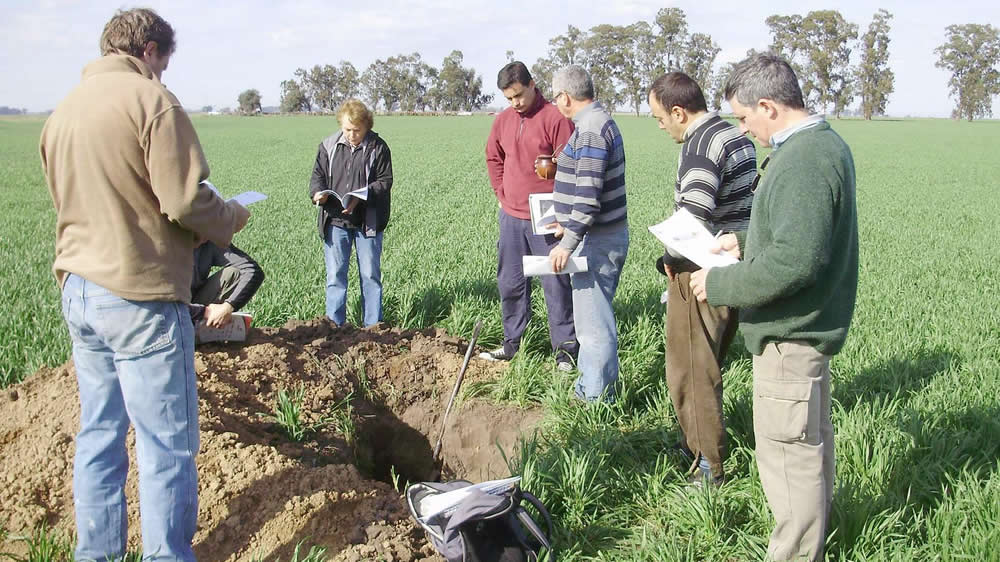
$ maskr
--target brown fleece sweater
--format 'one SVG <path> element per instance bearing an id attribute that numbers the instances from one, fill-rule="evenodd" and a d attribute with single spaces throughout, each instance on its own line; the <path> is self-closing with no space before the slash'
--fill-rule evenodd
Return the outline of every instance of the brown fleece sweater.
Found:
<path id="1" fill-rule="evenodd" d="M 74 273 L 128 300 L 190 302 L 195 238 L 207 239 L 224 248 L 230 244 L 238 213 L 199 181 L 208 177 L 209 170 L 193 125 L 174 95 L 163 86 L 143 61 L 127 55 L 108 55 L 89 64 L 84 70 L 81 83 L 62 101 L 45 123 L 40 140 L 40 153 L 45 175 L 57 214 L 56 253 L 53 269 L 61 287 L 68 273 Z"/>

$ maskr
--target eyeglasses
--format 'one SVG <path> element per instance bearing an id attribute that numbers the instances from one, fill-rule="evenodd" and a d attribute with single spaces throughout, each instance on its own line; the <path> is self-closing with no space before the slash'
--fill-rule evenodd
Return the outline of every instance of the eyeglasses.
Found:
<path id="1" fill-rule="evenodd" d="M 761 164 L 760 168 L 757 174 L 753 180 L 750 186 L 751 193 L 755 193 L 759 183 L 769 162 L 772 153 L 769 153 L 765 158 Z"/>

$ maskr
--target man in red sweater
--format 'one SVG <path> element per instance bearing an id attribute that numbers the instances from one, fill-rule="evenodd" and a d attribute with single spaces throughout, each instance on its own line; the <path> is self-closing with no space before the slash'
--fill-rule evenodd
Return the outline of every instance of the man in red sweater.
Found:
<path id="1" fill-rule="evenodd" d="M 537 156 L 556 154 L 565 144 L 573 130 L 573 124 L 545 99 L 523 62 L 516 61 L 508 64 L 499 71 L 497 85 L 511 105 L 497 116 L 486 144 L 486 161 L 491 183 L 500 205 L 499 218 L 498 271 L 497 278 L 501 302 L 504 339 L 502 347 L 479 356 L 489 360 L 509 360 L 518 350 L 521 338 L 531 315 L 531 282 L 523 276 L 522 257 L 526 255 L 547 256 L 558 241 L 552 234 L 533 235 L 527 197 L 532 193 L 552 193 L 554 181 L 542 179 L 535 174 L 534 163 Z M 572 370 L 578 348 L 573 320 L 572 291 L 568 275 L 548 275 L 540 277 L 548 312 L 550 338 L 558 367 L 566 372 Z"/>

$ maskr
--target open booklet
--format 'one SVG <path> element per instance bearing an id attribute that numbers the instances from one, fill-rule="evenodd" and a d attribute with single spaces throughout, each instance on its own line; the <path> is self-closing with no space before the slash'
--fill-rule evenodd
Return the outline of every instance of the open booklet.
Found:
<path id="1" fill-rule="evenodd" d="M 216 328 L 210 327 L 205 323 L 203 319 L 196 324 L 196 341 L 200 343 L 223 341 L 246 341 L 252 320 L 252 316 L 248 313 L 236 311 L 232 313 L 230 321 L 227 325 L 221 328 Z"/>
<path id="2" fill-rule="evenodd" d="M 705 227 L 701 222 L 685 209 L 681 208 L 676 211 L 665 221 L 649 227 L 650 232 L 665 245 L 679 253 L 702 268 L 727 266 L 739 262 L 736 258 L 727 253 L 713 253 L 712 248 L 716 246 L 717 240 Z"/>
<path id="3" fill-rule="evenodd" d="M 368 195 L 368 187 L 366 186 L 341 195 L 330 189 L 319 191 L 316 195 L 326 195 L 334 197 L 340 202 L 342 207 L 346 209 L 349 203 L 348 200 L 349 197 L 354 197 L 363 201 L 367 201 Z"/>
<path id="4" fill-rule="evenodd" d="M 521 481 L 520 475 L 510 478 L 488 481 L 443 493 L 429 495 L 419 502 L 418 512 L 422 514 L 422 518 L 426 521 L 440 514 L 455 510 L 461 502 L 476 490 L 493 495 L 500 495 L 510 490 Z"/>
<path id="5" fill-rule="evenodd" d="M 245 207 L 257 202 L 267 199 L 267 195 L 256 191 L 245 191 L 227 200 L 227 201 L 234 201 L 239 203 Z M 209 180 L 204 180 L 200 183 L 205 185 L 214 192 L 221 198 L 222 196 L 218 189 Z"/>
<path id="6" fill-rule="evenodd" d="M 528 203 L 531 220 L 532 231 L 534 235 L 540 235 L 553 234 L 554 230 L 551 226 L 557 223 L 552 193 L 534 193 L 529 195 Z"/>

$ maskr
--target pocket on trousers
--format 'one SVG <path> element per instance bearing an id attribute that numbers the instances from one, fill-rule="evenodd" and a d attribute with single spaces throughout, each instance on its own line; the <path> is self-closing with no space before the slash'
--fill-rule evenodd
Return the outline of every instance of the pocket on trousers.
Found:
<path id="1" fill-rule="evenodd" d="M 153 301 L 131 301 L 114 297 L 94 305 L 101 323 L 101 331 L 108 346 L 117 354 L 127 357 L 143 356 L 172 345 L 177 325 L 176 303 Z"/>
<path id="2" fill-rule="evenodd" d="M 806 441 L 817 438 L 818 427 L 811 427 L 813 420 L 819 420 L 816 416 L 810 415 L 811 410 L 815 410 L 818 406 L 819 393 L 813 391 L 814 381 L 799 381 L 758 379 L 755 386 L 756 400 L 756 407 L 761 409 L 757 417 L 759 431 L 766 437 L 772 440 L 786 442 Z"/>

